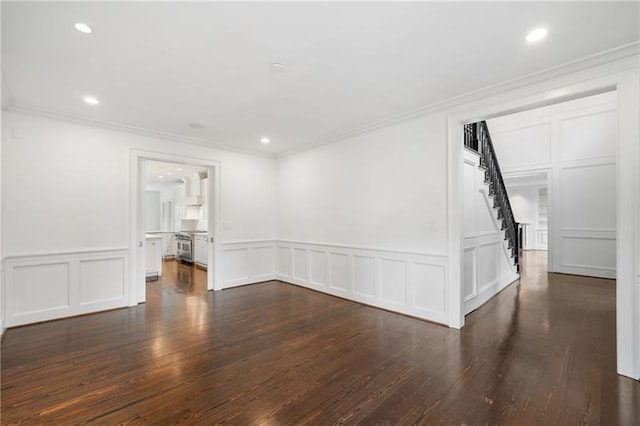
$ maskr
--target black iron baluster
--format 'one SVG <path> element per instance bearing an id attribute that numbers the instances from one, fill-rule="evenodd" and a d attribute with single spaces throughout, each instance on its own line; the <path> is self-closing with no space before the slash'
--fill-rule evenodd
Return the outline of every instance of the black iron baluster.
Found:
<path id="1" fill-rule="evenodd" d="M 502 222 L 501 229 L 505 230 L 505 238 L 508 242 L 508 247 L 511 251 L 514 262 L 519 272 L 519 255 L 518 226 L 513 214 L 502 175 L 493 146 L 486 122 L 484 121 L 475 123 L 464 125 L 464 145 L 469 148 L 474 150 L 480 154 L 480 166 L 485 169 L 485 181 L 489 183 L 489 194 L 494 197 L 494 207 L 498 209 L 498 217 Z"/>

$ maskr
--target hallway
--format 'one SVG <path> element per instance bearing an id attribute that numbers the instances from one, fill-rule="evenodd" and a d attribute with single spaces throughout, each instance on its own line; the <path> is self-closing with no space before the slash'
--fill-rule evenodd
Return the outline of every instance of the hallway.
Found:
<path id="1" fill-rule="evenodd" d="M 446 424 L 640 424 L 640 383 L 615 374 L 615 294 L 614 281 L 546 273 L 545 252 L 524 252 L 521 285 L 514 284 L 467 317 L 467 326 L 460 331 L 365 306 L 276 281 L 205 294 L 199 287 L 199 270 L 194 280 L 175 262 L 167 265 L 166 282 L 148 283 L 149 302 L 141 306 L 7 330 L 2 346 L 2 420 L 4 425 L 21 421 L 58 423 L 183 422 L 210 424 L 225 421 L 235 424 L 330 424 L 335 423 Z M 178 286 L 168 285 L 173 274 L 180 279 Z"/>

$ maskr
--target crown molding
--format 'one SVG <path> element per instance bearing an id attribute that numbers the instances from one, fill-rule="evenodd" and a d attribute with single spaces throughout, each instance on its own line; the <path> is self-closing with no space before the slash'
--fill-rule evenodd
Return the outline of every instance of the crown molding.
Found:
<path id="1" fill-rule="evenodd" d="M 213 143 L 203 139 L 193 138 L 124 124 L 97 119 L 91 117 L 62 113 L 18 102 L 14 102 L 5 110 L 13 112 L 49 118 L 78 124 L 91 126 L 133 134 L 176 142 L 190 144 L 213 149 L 272 159 L 276 157 L 272 154 L 232 147 Z"/>
<path id="2" fill-rule="evenodd" d="M 337 133 L 300 147 L 273 154 L 221 145 L 202 139 L 194 138 L 83 116 L 63 113 L 17 102 L 10 103 L 6 110 L 103 128 L 183 143 L 194 144 L 203 147 L 265 158 L 276 159 L 324 145 L 334 143 L 355 136 L 400 123 L 436 112 L 455 109 L 470 103 L 480 101 L 486 97 L 499 95 L 520 88 L 594 68 L 600 67 L 600 74 L 606 74 L 639 66 L 640 50 L 640 40 L 557 66 L 443 100 L 426 105 Z"/>
<path id="3" fill-rule="evenodd" d="M 400 123 L 436 112 L 455 109 L 491 96 L 499 95 L 516 89 L 587 70 L 600 67 L 600 74 L 606 74 L 639 66 L 640 54 L 640 40 L 572 61 L 544 70 L 493 85 L 423 106 L 351 129 L 291 150 L 284 151 L 276 154 L 276 158 L 280 158 L 320 146 L 337 142 L 355 136 Z"/>

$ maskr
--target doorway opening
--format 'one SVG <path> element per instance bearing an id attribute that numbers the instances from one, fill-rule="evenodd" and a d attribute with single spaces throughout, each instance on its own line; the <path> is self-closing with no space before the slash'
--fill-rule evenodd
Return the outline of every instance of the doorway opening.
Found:
<path id="1" fill-rule="evenodd" d="M 145 261 L 145 301 L 151 300 L 161 303 L 165 297 L 171 297 L 176 293 L 201 296 L 207 294 L 207 287 L 209 235 L 208 218 L 208 171 L 206 167 L 160 161 L 146 160 L 144 165 L 145 175 L 144 201 Z"/>
<path id="2" fill-rule="evenodd" d="M 221 229 L 220 181 L 220 166 L 217 162 L 158 153 L 132 151 L 132 177 L 131 220 L 132 225 L 131 282 L 130 306 L 146 302 L 149 296 L 152 301 L 168 294 L 206 295 L 207 291 L 221 289 L 220 233 Z"/>
<path id="3" fill-rule="evenodd" d="M 521 260 L 532 258 L 520 256 L 521 251 L 541 250 L 549 253 L 546 264 L 548 272 L 554 272 L 600 278 L 616 278 L 616 253 L 617 101 L 617 92 L 611 91 L 497 117 L 465 128 L 463 168 L 464 185 L 463 294 L 465 315 L 476 309 L 507 286 L 517 281 Z"/>
<path id="4" fill-rule="evenodd" d="M 616 207 L 615 252 L 616 304 L 616 353 L 618 364 L 618 373 L 637 379 L 640 375 L 640 329 L 637 325 L 640 317 L 640 302 L 637 291 L 637 267 L 639 199 L 637 165 L 640 160 L 638 148 L 640 134 L 637 124 L 640 108 L 637 101 L 640 88 L 637 83 L 637 71 L 627 68 L 627 62 L 621 61 L 612 69 L 590 69 L 572 74 L 571 78 L 555 79 L 513 90 L 507 94 L 493 97 L 493 103 L 486 100 L 471 105 L 464 111 L 448 116 L 448 203 L 449 269 L 448 315 L 450 327 L 457 328 L 464 326 L 463 268 L 463 149 L 462 142 L 464 125 L 538 107 L 581 98 L 596 94 L 615 91 L 617 119 L 614 124 L 616 135 L 614 146 L 616 157 L 615 171 L 616 183 L 613 194 L 604 192 L 613 198 L 613 203 Z M 555 202 L 552 188 L 550 204 Z M 550 223 L 559 223 L 551 218 Z"/>
<path id="5" fill-rule="evenodd" d="M 617 91 L 609 91 L 486 120 L 488 125 L 516 220 L 522 228 L 522 250 L 548 250 L 548 272 L 614 279 L 616 275 L 616 224 L 617 210 L 616 201 L 617 157 Z"/>

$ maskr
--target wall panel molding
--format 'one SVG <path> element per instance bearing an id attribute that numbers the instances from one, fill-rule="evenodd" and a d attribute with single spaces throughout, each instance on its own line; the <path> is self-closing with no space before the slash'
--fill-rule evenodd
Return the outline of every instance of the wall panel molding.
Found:
<path id="1" fill-rule="evenodd" d="M 425 253 L 340 246 L 278 240 L 273 245 L 278 248 L 276 263 L 278 267 L 275 279 L 373 306 L 441 323 L 447 323 L 447 257 L 440 255 L 426 255 Z M 302 265 L 302 258 L 306 259 L 306 276 L 290 272 L 293 261 L 294 253 L 298 253 L 299 269 Z"/>
<path id="2" fill-rule="evenodd" d="M 129 251 L 125 249 L 108 249 L 79 252 L 11 256 L 4 258 L 3 265 L 5 276 L 5 326 L 9 327 L 128 306 L 129 284 Z"/>
<path id="3" fill-rule="evenodd" d="M 280 266 L 276 262 L 276 251 L 280 248 L 275 245 L 273 241 L 260 240 L 258 241 L 248 241 L 225 243 L 222 244 L 223 277 L 222 288 L 227 288 L 275 279 L 275 269 Z"/>

